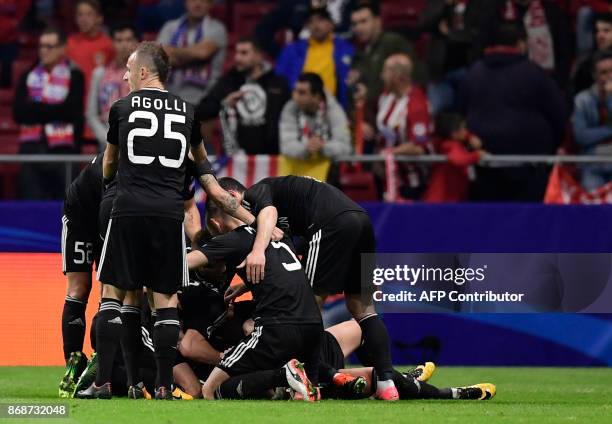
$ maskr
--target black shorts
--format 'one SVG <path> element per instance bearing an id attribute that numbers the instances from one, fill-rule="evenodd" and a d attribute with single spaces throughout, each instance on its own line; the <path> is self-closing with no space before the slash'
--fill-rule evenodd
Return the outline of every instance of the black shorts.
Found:
<path id="1" fill-rule="evenodd" d="M 324 330 L 320 350 L 320 362 L 323 364 L 336 370 L 345 368 L 345 359 L 341 348 L 337 340 L 330 332 Z"/>
<path id="2" fill-rule="evenodd" d="M 111 218 L 108 225 L 98 271 L 98 278 L 102 283 L 112 285 L 120 289 L 130 291 L 140 289 L 145 286 L 157 293 L 174 294 L 182 285 L 187 284 L 189 280 L 186 261 L 185 238 L 182 222 L 171 218 L 132 216 Z"/>
<path id="3" fill-rule="evenodd" d="M 338 215 L 321 228 L 314 232 L 309 241 L 308 252 L 302 259 L 305 272 L 315 294 L 320 295 L 329 295 L 338 293 L 367 295 L 371 289 L 369 286 L 362 288 L 361 275 L 371 275 L 370 268 L 374 267 L 373 255 L 369 255 L 368 260 L 362 260 L 362 253 L 375 253 L 376 244 L 374 232 L 369 216 L 365 213 L 356 211 L 348 211 Z"/>
<path id="4" fill-rule="evenodd" d="M 246 374 L 255 371 L 277 369 L 283 366 L 291 359 L 296 358 L 306 364 L 306 369 L 309 377 L 318 380 L 319 351 L 323 329 L 321 324 L 304 324 L 300 325 L 284 324 L 282 325 L 256 325 L 254 331 L 226 354 L 218 367 L 231 376 Z"/>
<path id="5" fill-rule="evenodd" d="M 62 270 L 64 274 L 71 272 L 86 272 L 91 273 L 94 260 L 98 265 L 102 248 L 102 241 L 98 234 L 97 225 L 91 223 L 78 218 L 78 214 L 66 214 L 62 216 L 62 234 L 61 241 L 62 263 Z"/>
<path id="6" fill-rule="evenodd" d="M 110 218 L 113 202 L 113 197 L 103 197 L 102 201 L 101 201 L 99 209 L 98 224 L 98 231 L 100 235 L 100 239 L 102 240 L 104 239 Z"/>

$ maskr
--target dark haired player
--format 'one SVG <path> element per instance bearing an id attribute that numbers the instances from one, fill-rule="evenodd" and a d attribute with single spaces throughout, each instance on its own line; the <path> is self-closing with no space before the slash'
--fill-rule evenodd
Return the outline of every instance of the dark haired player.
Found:
<path id="1" fill-rule="evenodd" d="M 317 397 L 317 391 L 310 381 L 316 383 L 318 379 L 319 346 L 323 328 L 320 313 L 299 261 L 294 253 L 291 241 L 287 238 L 269 243 L 264 253 L 266 258 L 265 277 L 256 285 L 247 281 L 244 268 L 239 268 L 252 248 L 256 236 L 255 230 L 237 219 L 221 211 L 211 202 L 207 202 L 207 222 L 212 234 L 221 234 L 188 254 L 188 264 L 190 269 L 222 263 L 231 269 L 238 269 L 238 275 L 244 280 L 244 285 L 234 291 L 234 295 L 250 290 L 253 294 L 254 310 L 254 331 L 229 351 L 209 376 L 202 389 L 204 399 L 214 399 L 216 390 L 230 378 L 262 370 L 272 370 L 283 367 L 279 378 L 299 393 L 305 401 L 314 401 Z M 301 363 L 295 357 L 305 361 L 306 373 Z"/>
<path id="2" fill-rule="evenodd" d="M 157 370 L 155 399 L 172 399 L 172 367 L 174 363 L 179 330 L 176 291 L 189 280 L 185 258 L 185 236 L 183 228 L 182 193 L 188 142 L 198 171 L 199 181 L 210 197 L 218 202 L 227 212 L 247 221 L 254 219 L 230 195 L 219 187 L 208 162 L 199 131 L 199 124 L 194 118 L 193 106 L 165 90 L 164 83 L 169 73 L 169 58 L 159 44 L 144 41 L 128 59 L 126 77 L 132 93 L 114 103 L 109 114 L 109 128 L 103 166 L 104 183 L 108 184 L 117 174 L 117 190 L 101 256 L 98 278 L 104 285 L 96 334 L 98 342 L 99 370 L 94 384 L 88 389 L 90 397 L 109 398 L 113 395 L 110 382 L 114 355 L 120 342 L 125 355 L 130 398 L 141 398 L 143 394 L 136 385 L 136 354 L 140 330 L 136 300 L 144 284 L 152 291 L 157 317 L 153 333 Z M 131 314 L 122 314 L 122 303 L 125 298 L 130 299 Z"/>
<path id="3" fill-rule="evenodd" d="M 372 275 L 366 270 L 374 259 L 362 254 L 373 254 L 376 249 L 375 237 L 371 222 L 365 210 L 333 186 L 307 177 L 288 176 L 284 177 L 265 178 L 248 189 L 232 178 L 221 178 L 219 184 L 242 201 L 243 205 L 257 217 L 257 235 L 252 250 L 246 258 L 247 279 L 255 284 L 265 277 L 265 261 L 264 250 L 269 243 L 271 234 L 278 222 L 282 230 L 289 231 L 292 236 L 301 236 L 310 241 L 308 251 L 303 260 L 305 273 L 320 303 L 329 295 L 344 292 L 348 310 L 359 324 L 363 335 L 364 348 L 372 359 L 378 376 L 376 398 L 383 400 L 398 400 L 399 396 L 392 379 L 393 374 L 388 333 L 386 327 L 376 313 L 371 296 L 371 283 L 362 287 L 360 275 Z"/>

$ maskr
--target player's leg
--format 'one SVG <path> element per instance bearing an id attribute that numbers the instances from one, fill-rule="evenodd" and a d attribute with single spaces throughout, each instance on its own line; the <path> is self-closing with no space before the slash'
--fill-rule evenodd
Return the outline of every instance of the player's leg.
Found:
<path id="1" fill-rule="evenodd" d="M 70 397 L 74 391 L 74 387 L 80 375 L 85 368 L 87 363 L 87 359 L 84 353 L 82 352 L 86 328 L 85 317 L 85 312 L 88 298 L 91 287 L 91 272 L 87 273 L 81 272 L 67 272 L 68 284 L 68 289 L 64 304 L 62 315 L 62 328 L 63 348 L 66 365 L 66 370 L 60 383 L 59 392 L 60 397 Z"/>
<path id="2" fill-rule="evenodd" d="M 374 233 L 369 217 L 363 213 L 350 213 L 345 215 L 345 224 L 349 224 L 359 236 L 352 250 L 348 279 L 345 286 L 345 296 L 347 308 L 361 328 L 364 349 L 372 359 L 377 375 L 377 398 L 384 400 L 398 400 L 398 394 L 393 381 L 393 369 L 390 348 L 390 340 L 386 327 L 376 312 L 371 296 L 372 290 L 371 282 L 362 280 L 362 275 L 372 275 L 370 271 L 375 265 L 375 260 L 374 256 L 376 245 Z"/>
<path id="3" fill-rule="evenodd" d="M 359 325 L 353 318 L 352 320 L 345 321 L 330 327 L 325 330 L 333 336 L 341 348 L 342 353 L 345 358 L 352 354 L 361 345 L 362 337 L 361 327 Z"/>
<path id="4" fill-rule="evenodd" d="M 178 298 L 176 293 L 182 285 L 187 284 L 189 280 L 186 262 L 185 241 L 185 236 L 182 222 L 173 219 L 163 218 L 145 218 L 147 246 L 143 248 L 141 261 L 147 264 L 147 289 L 152 291 L 156 316 L 153 331 L 153 337 L 157 367 L 156 390 L 155 399 L 172 399 L 173 369 L 177 353 L 179 333 Z"/>
<path id="5" fill-rule="evenodd" d="M 173 368 L 173 377 L 176 384 L 181 386 L 184 392 L 194 398 L 202 398 L 202 386 L 199 380 L 193 370 L 187 362 L 182 362 L 177 364 Z"/>
<path id="6" fill-rule="evenodd" d="M 66 370 L 60 383 L 59 392 L 60 397 L 70 397 L 77 381 L 87 362 L 86 358 L 82 351 L 86 327 L 85 314 L 88 299 L 92 284 L 91 279 L 92 254 L 93 246 L 87 232 L 78 224 L 64 215 L 62 219 L 62 236 L 61 240 L 62 270 L 68 281 L 67 290 L 62 313 L 62 333 L 64 357 L 66 362 Z"/>
<path id="7" fill-rule="evenodd" d="M 186 358 L 197 362 L 214 365 L 218 364 L 221 359 L 221 353 L 214 348 L 202 335 L 199 331 L 192 329 L 188 329 L 185 333 L 179 345 L 179 352 Z"/>
<path id="8" fill-rule="evenodd" d="M 140 305 L 142 294 L 142 290 L 126 291 L 121 310 L 121 318 L 122 324 L 120 340 L 127 377 L 128 397 L 136 399 L 145 397 L 143 392 L 137 384 L 141 383 L 138 360 L 142 344 L 141 337 L 141 312 Z"/>
<path id="9" fill-rule="evenodd" d="M 274 370 L 268 370 L 256 371 L 252 373 L 232 377 L 222 383 L 215 393 L 216 399 L 248 399 L 252 400 L 259 399 L 270 399 L 273 395 L 274 389 L 279 388 L 285 389 L 290 387 L 287 377 L 286 367 L 282 367 Z"/>
<path id="10" fill-rule="evenodd" d="M 62 331 L 64 356 L 67 361 L 72 352 L 82 352 L 86 328 L 85 319 L 85 313 L 88 299 L 92 285 L 91 276 L 91 272 L 67 272 L 66 275 L 68 282 L 67 293 L 64 304 L 62 315 Z"/>
<path id="11" fill-rule="evenodd" d="M 77 393 L 77 397 L 99 397 L 108 398 L 112 397 L 111 382 L 113 365 L 117 349 L 120 344 L 122 329 L 121 309 L 126 291 L 136 290 L 142 287 L 137 283 L 143 280 L 135 271 L 133 265 L 137 264 L 134 253 L 141 235 L 138 231 L 138 221 L 128 216 L 109 220 L 98 269 L 98 278 L 103 284 L 102 295 L 96 327 L 96 342 L 98 361 L 98 370 L 96 376 L 95 383 L 86 390 Z"/>
<path id="12" fill-rule="evenodd" d="M 105 384 L 111 382 L 113 365 L 117 349 L 120 344 L 122 329 L 121 309 L 123 300 L 126 292 L 110 284 L 104 284 L 100 308 L 98 314 L 98 318 L 96 326 L 96 337 L 97 353 L 99 364 L 95 382 L 95 386 L 100 387 Z"/>
<path id="13" fill-rule="evenodd" d="M 153 339 L 155 350 L 155 357 L 157 368 L 157 375 L 155 384 L 156 388 L 155 399 L 172 399 L 173 372 L 172 371 L 176 357 L 179 333 L 179 320 L 177 307 L 178 303 L 178 298 L 176 294 L 171 294 L 159 293 L 154 291 L 153 295 L 156 312 L 156 320 L 153 331 Z"/>

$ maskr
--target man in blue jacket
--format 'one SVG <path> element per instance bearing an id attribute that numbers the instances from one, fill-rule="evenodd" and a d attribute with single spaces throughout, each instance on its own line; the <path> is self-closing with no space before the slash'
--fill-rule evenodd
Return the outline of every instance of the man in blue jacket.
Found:
<path id="1" fill-rule="evenodd" d="M 348 102 L 346 80 L 351 64 L 353 53 L 353 48 L 350 43 L 333 35 L 334 23 L 326 8 L 310 8 L 306 27 L 310 34 L 310 38 L 306 40 L 298 40 L 286 46 L 278 57 L 276 65 L 276 73 L 285 77 L 292 88 L 299 75 L 306 72 L 316 73 L 321 77 L 328 92 L 336 96 L 340 103 L 346 108 Z"/>
<path id="2" fill-rule="evenodd" d="M 574 106 L 573 129 L 575 140 L 582 148 L 582 153 L 598 155 L 612 155 L 612 51 L 601 51 L 596 53 L 593 59 L 593 70 L 595 81 L 591 88 L 581 91 L 575 98 Z M 593 190 L 612 180 L 612 165 L 590 165 L 584 167 L 582 171 L 582 185 L 587 190 Z"/>

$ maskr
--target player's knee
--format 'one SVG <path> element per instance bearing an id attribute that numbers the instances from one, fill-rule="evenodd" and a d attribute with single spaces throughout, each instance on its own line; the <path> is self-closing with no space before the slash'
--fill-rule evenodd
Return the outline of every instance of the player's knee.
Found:
<path id="1" fill-rule="evenodd" d="M 360 295 L 346 295 L 346 305 L 348 310 L 353 317 L 358 321 L 365 316 L 370 315 L 376 313 L 374 306 L 370 303 L 364 303 L 362 300 Z"/>
<path id="2" fill-rule="evenodd" d="M 122 301 L 125 294 L 126 293 L 115 287 L 109 284 L 104 284 L 102 290 L 102 296 L 103 298 L 114 299 L 121 301 Z"/>
<path id="3" fill-rule="evenodd" d="M 179 351 L 182 356 L 187 359 L 194 359 L 195 353 L 193 348 L 193 344 L 191 336 L 189 332 L 187 332 L 180 342 L 178 348 L 179 346 Z"/>
<path id="4" fill-rule="evenodd" d="M 88 298 L 92 287 L 91 278 L 88 273 L 68 273 L 68 282 L 67 295 L 73 298 L 86 301 Z"/>
<path id="5" fill-rule="evenodd" d="M 134 290 L 136 291 L 127 291 L 124 298 L 123 303 L 124 305 L 128 305 L 138 307 L 140 307 L 141 303 L 142 291 L 138 290 Z"/>

